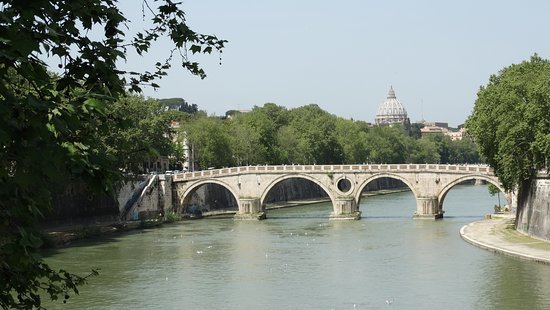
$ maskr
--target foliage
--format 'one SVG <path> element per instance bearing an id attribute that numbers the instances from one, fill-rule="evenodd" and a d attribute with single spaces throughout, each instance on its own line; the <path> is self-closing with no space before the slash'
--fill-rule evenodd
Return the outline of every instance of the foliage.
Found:
<path id="1" fill-rule="evenodd" d="M 424 124 L 418 123 L 412 123 L 410 127 L 409 136 L 410 136 L 415 139 L 420 139 L 421 137 L 421 130 L 424 126 Z"/>
<path id="2" fill-rule="evenodd" d="M 293 127 L 298 134 L 298 139 L 302 147 L 304 161 L 299 164 L 339 164 L 343 162 L 344 156 L 342 147 L 338 142 L 334 131 L 335 125 L 335 117 L 314 104 L 311 104 L 291 110 L 289 116 L 289 125 Z"/>
<path id="3" fill-rule="evenodd" d="M 494 169 L 505 189 L 510 190 L 532 177 L 538 170 L 544 167 L 550 155 L 550 62 L 534 54 L 530 60 L 504 68 L 496 75 L 491 76 L 488 84 L 479 90 L 473 112 L 466 124 L 469 132 L 474 138 L 482 154 Z"/>
<path id="4" fill-rule="evenodd" d="M 229 138 L 233 156 L 237 165 L 254 165 L 267 162 L 266 161 L 267 148 L 262 144 L 262 137 L 259 131 L 251 124 L 241 121 L 235 121 L 230 124 L 230 134 Z"/>
<path id="5" fill-rule="evenodd" d="M 163 155 L 173 157 L 176 162 L 184 160 L 182 152 L 173 141 L 176 133 L 171 126 L 171 121 L 184 120 L 187 116 L 184 112 L 174 111 L 165 111 L 163 105 L 156 99 L 146 99 L 141 96 L 129 95 L 121 98 L 109 106 L 106 113 L 108 116 L 107 125 L 110 130 L 106 133 L 102 133 L 97 138 L 105 149 L 105 153 L 117 159 L 116 166 L 122 168 L 127 172 L 144 173 L 142 165 L 144 161 Z"/>
<path id="6" fill-rule="evenodd" d="M 422 164 L 425 163 L 440 163 L 440 155 L 437 144 L 432 140 L 428 138 L 422 138 L 417 140 L 413 147 L 413 150 L 410 155 L 409 160 L 410 163 Z"/>
<path id="7" fill-rule="evenodd" d="M 420 139 L 411 138 L 405 129 L 399 126 L 371 127 L 366 122 L 348 120 L 329 114 L 316 105 L 310 105 L 288 110 L 273 103 L 267 103 L 261 107 L 255 107 L 248 113 L 231 113 L 232 117 L 221 120 L 215 117 L 210 117 L 217 125 L 219 130 L 227 130 L 229 135 L 214 132 L 208 127 L 214 125 L 199 117 L 190 120 L 185 128 L 191 128 L 190 135 L 199 135 L 196 141 L 188 135 L 190 141 L 200 152 L 196 157 L 207 156 L 209 164 L 201 163 L 202 168 L 220 165 L 213 165 L 214 158 L 232 158 L 231 163 L 236 165 L 277 164 L 330 164 L 353 163 L 442 163 L 441 158 L 445 158 L 444 163 L 480 163 L 475 144 L 468 138 L 461 141 L 452 141 L 449 137 L 441 135 L 424 137 Z M 231 147 L 211 147 L 215 140 L 219 144 L 229 145 Z M 206 132 L 213 132 L 209 144 Z"/>
<path id="8" fill-rule="evenodd" d="M 255 159 L 250 162 L 250 164 L 264 164 L 271 161 L 277 161 L 278 155 L 278 151 L 276 145 L 276 141 L 277 125 L 273 119 L 262 109 L 255 107 L 251 112 L 238 115 L 236 115 L 235 119 L 230 122 L 233 127 L 238 127 L 249 128 L 250 130 L 251 137 L 256 137 L 257 141 L 252 145 L 250 145 L 249 151 L 256 152 Z"/>
<path id="9" fill-rule="evenodd" d="M 160 1 L 152 8 L 146 0 L 142 1 L 145 17 L 150 17 L 151 27 L 132 38 L 126 37 L 127 21 L 114 0 L 78 0 L 22 1 L 0 0 L 0 253 L 0 307 L 5 308 L 22 308 L 41 307 L 41 289 L 52 299 L 68 298 L 71 291 L 78 293 L 77 285 L 84 283 L 87 277 L 79 277 L 62 270 L 55 272 L 42 262 L 37 250 L 41 243 L 37 223 L 43 212 L 50 207 L 50 193 L 47 186 L 76 178 L 83 179 L 92 188 L 111 192 L 120 177 L 116 157 L 97 137 L 113 129 L 108 107 L 128 90 L 140 91 L 144 84 L 156 87 L 155 80 L 165 75 L 170 66 L 174 53 L 180 53 L 182 67 L 204 79 L 205 74 L 198 64 L 187 57 L 187 52 L 211 53 L 213 49 L 221 50 L 226 42 L 213 36 L 196 33 L 187 26 L 184 14 L 173 1 Z M 116 66 L 125 59 L 128 48 L 141 55 L 145 54 L 154 42 L 166 37 L 174 44 L 165 61 L 155 63 L 153 71 L 138 72 L 122 71 Z M 44 58 L 59 59 L 59 76 L 49 74 Z"/>
<path id="10" fill-rule="evenodd" d="M 452 141 L 451 141 L 450 137 L 443 134 L 438 133 L 436 134 L 430 134 L 423 138 L 429 140 L 435 145 L 440 158 L 438 162 L 445 164 L 450 163 L 451 151 L 451 145 Z"/>
<path id="11" fill-rule="evenodd" d="M 306 163 L 308 154 L 309 154 L 307 142 L 303 139 L 301 139 L 301 135 L 297 129 L 291 126 L 284 126 L 279 129 L 277 137 L 277 142 L 279 146 L 280 152 L 280 163 L 285 164 L 291 164 Z"/>
<path id="12" fill-rule="evenodd" d="M 335 123 L 335 132 L 338 143 L 342 146 L 344 157 L 344 162 L 349 163 L 366 163 L 368 158 L 367 143 L 367 134 L 366 130 L 357 125 L 354 121 L 338 118 Z"/>
<path id="13" fill-rule="evenodd" d="M 478 152 L 477 147 L 469 135 L 467 135 L 461 140 L 451 141 L 450 146 L 449 164 L 470 163 L 481 163 L 482 161 Z"/>
<path id="14" fill-rule="evenodd" d="M 411 145 L 411 139 L 402 132 L 399 128 L 391 126 L 387 126 L 383 127 L 376 127 L 369 131 L 367 137 L 367 143 L 369 150 L 369 162 L 378 163 L 404 163 L 408 161 L 408 156 Z"/>
<path id="15" fill-rule="evenodd" d="M 194 114 L 198 112 L 198 108 L 197 104 L 189 104 L 188 102 L 181 98 L 169 98 L 167 99 L 160 99 L 160 104 L 161 102 L 162 106 L 169 109 L 187 113 L 192 114 Z"/>
<path id="16" fill-rule="evenodd" d="M 491 196 L 495 196 L 495 195 L 500 193 L 501 191 L 498 187 L 490 183 L 489 185 L 488 183 L 488 191 Z"/>
<path id="17" fill-rule="evenodd" d="M 173 212 L 168 212 L 165 217 L 165 222 L 170 223 L 172 223 L 179 220 L 179 215 L 177 213 Z"/>
<path id="18" fill-rule="evenodd" d="M 233 166 L 234 159 L 232 154 L 227 126 L 221 119 L 212 117 L 198 117 L 195 120 L 184 125 L 183 129 L 187 135 L 187 139 L 192 142 L 195 155 L 198 160 L 199 168 L 206 169 L 212 167 L 216 167 Z"/>

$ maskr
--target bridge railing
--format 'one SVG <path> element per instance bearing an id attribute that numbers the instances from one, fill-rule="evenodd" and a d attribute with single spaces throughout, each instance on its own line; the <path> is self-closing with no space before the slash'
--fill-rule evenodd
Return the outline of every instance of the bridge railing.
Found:
<path id="1" fill-rule="evenodd" d="M 358 165 L 274 165 L 252 166 L 245 166 L 216 169 L 204 170 L 192 172 L 180 173 L 173 176 L 175 181 L 208 177 L 226 176 L 229 175 L 256 173 L 275 173 L 279 172 L 296 173 L 323 173 L 346 172 L 352 173 L 355 172 L 382 172 L 380 171 L 393 172 L 428 171 L 436 171 L 454 173 L 469 173 L 473 172 L 490 175 L 494 175 L 493 169 L 486 165 L 453 165 L 431 164 L 364 164 Z"/>

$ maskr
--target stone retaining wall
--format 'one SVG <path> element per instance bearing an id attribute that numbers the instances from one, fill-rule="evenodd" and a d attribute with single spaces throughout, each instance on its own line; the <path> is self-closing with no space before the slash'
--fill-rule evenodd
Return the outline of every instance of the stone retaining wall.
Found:
<path id="1" fill-rule="evenodd" d="M 546 176 L 539 176 L 539 177 L 531 181 L 528 191 L 520 195 L 518 202 L 518 207 L 516 221 L 517 230 L 530 236 L 540 239 L 550 241 L 550 177 Z"/>

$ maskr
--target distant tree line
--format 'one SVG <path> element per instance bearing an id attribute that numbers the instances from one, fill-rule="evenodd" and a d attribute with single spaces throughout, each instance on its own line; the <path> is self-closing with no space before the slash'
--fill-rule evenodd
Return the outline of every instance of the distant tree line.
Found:
<path id="1" fill-rule="evenodd" d="M 448 136 L 441 134 L 430 134 L 421 138 L 418 128 L 405 128 L 399 125 L 374 127 L 363 121 L 350 120 L 330 114 L 314 104 L 290 109 L 271 103 L 267 103 L 246 113 L 231 113 L 229 117 L 209 116 L 195 106 L 192 113 L 184 112 L 179 109 L 166 109 L 167 101 L 129 95 L 121 98 L 106 109 L 109 122 L 102 125 L 110 130 L 96 132 L 96 147 L 115 161 L 117 168 L 126 172 L 145 173 L 143 163 L 159 156 L 166 156 L 171 159 L 171 166 L 176 167 L 187 158 L 183 148 L 183 140 L 187 141 L 192 150 L 195 163 L 199 169 L 245 165 L 286 164 L 343 164 L 378 163 L 440 163 L 447 164 L 478 163 L 482 161 L 472 140 L 467 136 L 461 140 L 453 141 Z M 176 122 L 179 126 L 172 126 Z"/>
<path id="2" fill-rule="evenodd" d="M 180 129 L 192 145 L 197 163 L 200 168 L 246 165 L 283 164 L 400 163 L 444 163 L 453 164 L 481 162 L 476 146 L 470 138 L 454 141 L 442 134 L 431 134 L 422 138 L 416 130 L 407 130 L 399 125 L 379 127 L 371 127 L 366 122 L 349 120 L 333 115 L 312 104 L 290 110 L 272 103 L 267 103 L 260 107 L 256 106 L 249 113 L 231 113 L 231 117 L 222 118 L 200 114 L 188 120 Z"/>
<path id="3" fill-rule="evenodd" d="M 165 107 L 165 110 L 174 110 L 187 113 L 193 114 L 198 112 L 198 108 L 197 104 L 190 104 L 185 100 L 182 98 L 168 98 L 166 99 L 161 99 L 159 100 L 161 105 Z"/>

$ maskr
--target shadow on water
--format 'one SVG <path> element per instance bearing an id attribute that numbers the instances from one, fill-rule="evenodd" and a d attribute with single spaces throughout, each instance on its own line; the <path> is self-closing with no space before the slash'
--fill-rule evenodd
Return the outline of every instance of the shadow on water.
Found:
<path id="1" fill-rule="evenodd" d="M 149 233 L 156 228 L 139 228 L 131 230 L 119 232 L 115 232 L 104 235 L 92 236 L 68 242 L 67 244 L 62 245 L 55 247 L 48 247 L 41 249 L 41 253 L 42 257 L 49 257 L 60 253 L 64 251 L 68 248 L 82 248 L 107 244 L 119 242 L 123 238 L 127 236 L 137 235 Z"/>

